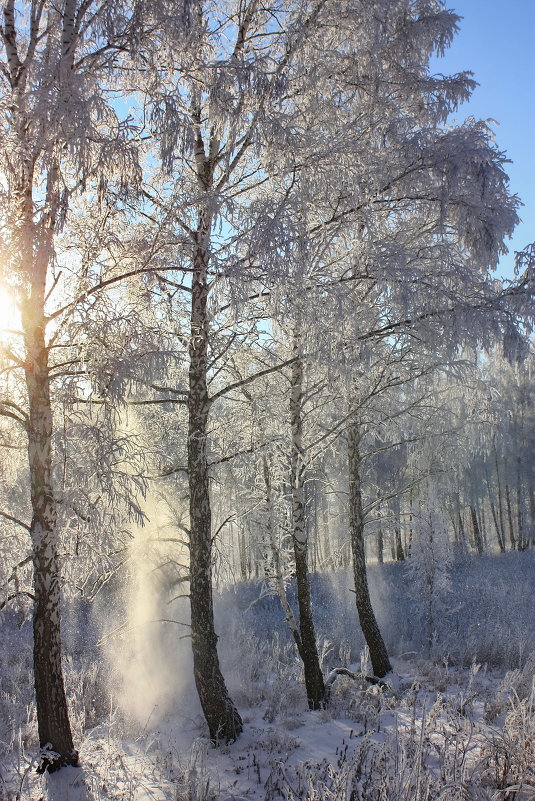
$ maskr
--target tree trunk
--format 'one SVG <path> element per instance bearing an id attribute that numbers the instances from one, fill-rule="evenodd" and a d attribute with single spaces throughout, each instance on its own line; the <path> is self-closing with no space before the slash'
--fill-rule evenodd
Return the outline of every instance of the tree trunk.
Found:
<path id="1" fill-rule="evenodd" d="M 329 508 L 329 500 L 326 492 L 325 483 L 324 481 L 323 491 L 321 497 L 321 513 L 322 529 L 324 556 L 322 566 L 324 570 L 332 571 L 334 568 L 334 558 L 332 553 Z"/>
<path id="2" fill-rule="evenodd" d="M 377 535 L 376 543 L 377 553 L 377 559 L 379 564 L 384 564 L 384 539 L 383 530 L 381 526 L 378 528 Z"/>
<path id="3" fill-rule="evenodd" d="M 493 446 L 498 494 L 498 508 L 499 530 L 498 539 L 500 550 L 501 552 L 505 552 L 505 527 L 504 520 L 503 497 L 503 493 L 500 468 L 497 450 L 495 444 Z"/>
<path id="4" fill-rule="evenodd" d="M 500 521 L 499 521 L 495 505 L 491 499 L 489 502 L 492 516 L 495 527 L 500 552 L 505 552 L 505 544 L 503 538 L 503 532 L 501 529 Z"/>
<path id="5" fill-rule="evenodd" d="M 396 526 L 394 530 L 395 532 L 395 547 L 396 561 L 405 561 L 405 555 L 402 542 L 401 536 L 401 532 L 399 526 Z"/>
<path id="6" fill-rule="evenodd" d="M 267 525 L 266 523 L 267 533 L 268 547 L 271 558 L 270 572 L 275 584 L 276 590 L 289 627 L 300 655 L 302 654 L 302 646 L 300 632 L 292 610 L 288 601 L 281 564 L 279 548 L 276 540 L 274 514 L 274 510 L 270 471 L 268 461 L 265 455 L 263 455 L 263 472 L 266 494 Z"/>
<path id="7" fill-rule="evenodd" d="M 57 525 L 57 509 L 52 480 L 52 432 L 53 428 L 48 361 L 48 350 L 45 344 L 44 297 L 44 279 L 35 279 L 30 300 L 22 311 L 26 355 L 25 374 L 29 405 L 28 432 L 28 454 L 30 474 L 32 511 L 31 532 L 34 577 L 33 646 L 33 657 L 39 741 L 43 752 L 39 772 L 52 772 L 65 765 L 78 765 L 78 755 L 73 746 L 63 679 L 61 653 L 61 584 L 58 554 Z"/>
<path id="8" fill-rule="evenodd" d="M 412 547 L 414 535 L 413 524 L 413 506 L 414 500 L 412 487 L 409 494 L 409 523 L 408 542 L 408 546 L 406 551 L 406 555 L 409 559 L 411 556 Z"/>
<path id="9" fill-rule="evenodd" d="M 473 504 L 470 507 L 470 511 L 472 523 L 475 547 L 478 555 L 482 555 L 484 548 L 476 510 Z"/>
<path id="10" fill-rule="evenodd" d="M 524 546 L 524 524 L 523 501 L 521 475 L 521 462 L 520 457 L 517 457 L 516 491 L 516 507 L 517 529 L 517 546 L 518 550 L 523 550 Z"/>
<path id="11" fill-rule="evenodd" d="M 214 625 L 212 587 L 212 528 L 207 455 L 207 426 L 209 407 L 207 381 L 208 359 L 208 323 L 207 310 L 208 288 L 208 256 L 209 226 L 202 214 L 197 235 L 192 284 L 191 325 L 188 410 L 189 414 L 188 439 L 188 465 L 190 524 L 190 588 L 192 644 L 195 682 L 212 741 L 234 741 L 243 729 L 242 721 L 230 698 L 220 668 L 217 650 L 217 638 Z"/>
<path id="12" fill-rule="evenodd" d="M 357 609 L 360 623 L 370 654 L 374 674 L 380 678 L 392 670 L 387 651 L 377 623 L 371 603 L 367 578 L 364 537 L 364 519 L 362 505 L 362 496 L 360 478 L 360 455 L 359 450 L 360 440 L 359 423 L 353 416 L 348 427 L 348 462 L 349 484 L 349 524 Z"/>
<path id="13" fill-rule="evenodd" d="M 302 428 L 302 404 L 303 366 L 300 354 L 299 336 L 297 331 L 294 335 L 294 360 L 292 367 L 290 402 L 290 414 L 292 441 L 291 468 L 292 524 L 292 537 L 294 550 L 301 645 L 300 655 L 303 661 L 306 689 L 309 708 L 315 710 L 325 706 L 325 689 L 323 676 L 319 661 L 312 611 L 310 585 L 308 567 L 308 541 L 305 516 L 304 480 L 306 467 Z"/>
<path id="14" fill-rule="evenodd" d="M 506 505 L 508 521 L 509 533 L 511 549 L 516 551 L 517 544 L 514 530 L 514 526 L 512 509 L 510 493 L 510 488 L 508 484 L 505 484 L 505 489 Z"/>

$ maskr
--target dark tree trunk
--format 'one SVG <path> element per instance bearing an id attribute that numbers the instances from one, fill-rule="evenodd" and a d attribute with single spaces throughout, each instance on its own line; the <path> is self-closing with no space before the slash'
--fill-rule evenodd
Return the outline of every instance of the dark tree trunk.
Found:
<path id="1" fill-rule="evenodd" d="M 383 565 L 384 561 L 384 541 L 383 530 L 381 526 L 378 529 L 376 542 L 378 563 Z"/>
<path id="2" fill-rule="evenodd" d="M 507 483 L 505 487 L 506 505 L 508 521 L 509 534 L 511 549 L 516 551 L 517 544 L 514 529 L 513 515 L 512 508 L 510 493 L 510 488 Z"/>
<path id="3" fill-rule="evenodd" d="M 209 405 L 207 382 L 208 358 L 208 318 L 207 313 L 208 279 L 207 275 L 209 226 L 202 216 L 198 231 L 198 242 L 194 257 L 194 270 L 192 284 L 191 325 L 188 410 L 189 414 L 188 439 L 188 467 L 190 518 L 190 591 L 192 644 L 195 682 L 212 741 L 233 742 L 243 729 L 242 721 L 230 698 L 220 669 L 214 623 L 212 591 L 212 527 L 207 454 L 207 428 Z"/>
<path id="4" fill-rule="evenodd" d="M 405 555 L 402 542 L 400 529 L 397 525 L 395 528 L 395 547 L 396 561 L 405 561 Z"/>
<path id="5" fill-rule="evenodd" d="M 292 471 L 291 489 L 292 495 L 292 536 L 294 549 L 301 649 L 300 654 L 304 667 L 305 683 L 309 708 L 315 710 L 325 706 L 325 686 L 317 649 L 312 610 L 308 563 L 308 540 L 305 516 L 304 479 L 306 468 L 302 426 L 303 380 L 303 366 L 299 351 L 299 336 L 297 332 L 294 336 L 294 361 L 292 365 L 292 378 L 290 398 L 290 415 L 292 439 L 291 467 Z"/>
<path id="6" fill-rule="evenodd" d="M 499 529 L 498 540 L 501 552 L 505 552 L 505 531 L 503 501 L 503 492 L 500 467 L 497 450 L 495 444 L 493 445 L 494 455 L 494 460 L 496 472 L 496 477 L 498 493 L 498 509 Z"/>
<path id="7" fill-rule="evenodd" d="M 22 313 L 26 354 L 25 376 L 29 402 L 28 435 L 28 454 L 30 474 L 32 511 L 31 532 L 34 576 L 33 657 L 39 741 L 43 753 L 39 770 L 52 772 L 65 765 L 78 765 L 78 755 L 73 746 L 63 679 L 61 653 L 61 583 L 58 553 L 57 528 L 57 510 L 52 481 L 52 434 L 53 424 L 48 363 L 48 350 L 45 344 L 44 299 L 44 280 L 34 282 L 31 298 Z"/>
<path id="8" fill-rule="evenodd" d="M 321 497 L 321 511 L 322 531 L 324 555 L 323 564 L 323 569 L 332 571 L 334 568 L 334 558 L 332 553 L 330 524 L 329 513 L 329 501 L 325 491 L 325 485 Z"/>
<path id="9" fill-rule="evenodd" d="M 500 552 L 505 552 L 505 545 L 503 537 L 503 532 L 501 528 L 500 522 L 497 514 L 496 507 L 492 500 L 489 501 L 493 520 L 496 532 Z"/>
<path id="10" fill-rule="evenodd" d="M 380 678 L 392 670 L 386 647 L 380 632 L 371 603 L 367 578 L 364 536 L 364 518 L 362 504 L 362 495 L 360 477 L 360 434 L 358 421 L 353 418 L 348 426 L 348 462 L 349 484 L 349 520 L 351 545 L 357 609 L 360 623 L 370 654 L 374 675 Z"/>
<path id="11" fill-rule="evenodd" d="M 413 495 L 413 491 L 411 488 L 409 495 L 409 521 L 408 544 L 406 554 L 406 556 L 410 558 L 412 549 L 412 545 L 414 536 L 413 523 L 413 502 L 414 500 Z"/>
<path id="12" fill-rule="evenodd" d="M 517 540 L 517 546 L 518 550 L 523 550 L 524 546 L 524 524 L 523 501 L 521 475 L 521 462 L 520 457 L 517 457 L 516 491 L 516 508 L 517 530 L 518 537 Z"/>
<path id="13" fill-rule="evenodd" d="M 475 548 L 478 554 L 482 556 L 484 548 L 483 541 L 475 507 L 474 505 L 470 505 L 470 511 L 472 523 L 474 540 Z"/>

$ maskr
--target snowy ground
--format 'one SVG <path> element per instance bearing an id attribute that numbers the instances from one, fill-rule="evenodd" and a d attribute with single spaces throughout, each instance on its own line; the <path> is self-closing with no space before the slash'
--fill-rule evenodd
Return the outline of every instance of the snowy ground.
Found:
<path id="1" fill-rule="evenodd" d="M 465 605 L 465 630 L 489 636 L 488 621 L 506 613 L 513 615 L 509 629 L 494 630 L 499 643 L 471 642 L 479 653 L 492 653 L 495 664 L 469 663 L 447 659 L 436 642 L 433 654 L 395 650 L 395 673 L 387 690 L 343 677 L 337 679 L 328 710 L 308 712 L 298 663 L 290 643 L 273 620 L 269 630 L 270 606 L 249 607 L 248 589 L 234 598 L 242 612 L 239 623 L 227 627 L 222 660 L 230 689 L 244 720 L 244 733 L 235 744 L 214 748 L 209 744 L 191 682 L 183 681 L 180 702 L 150 713 L 142 724 L 131 721 L 107 693 L 107 709 L 93 701 L 103 675 L 87 659 L 82 669 L 71 663 L 66 682 L 76 690 L 71 699 L 82 767 L 42 778 L 35 774 L 35 724 L 32 704 L 27 698 L 27 662 L 9 638 L 2 668 L 0 767 L 0 801 L 226 801 L 233 798 L 254 801 L 434 801 L 535 801 L 535 693 L 533 688 L 535 640 L 533 636 L 533 593 L 526 595 L 530 580 L 533 591 L 533 554 L 486 561 L 487 583 L 481 574 L 481 585 L 463 569 L 455 606 Z M 338 624 L 347 636 L 349 611 L 338 608 L 332 617 L 334 600 L 316 588 L 316 602 L 321 601 L 324 618 L 331 621 L 331 640 L 322 646 L 324 668 L 348 662 L 354 652 L 336 630 Z M 469 600 L 474 591 L 480 598 L 483 585 L 497 596 L 493 606 L 487 597 L 487 614 Z M 352 666 L 356 672 L 367 668 L 365 651 L 361 663 Z M 403 631 L 402 646 L 407 646 L 407 633 Z M 484 563 L 475 563 L 478 577 Z M 345 581 L 339 576 L 337 594 Z M 231 601 L 222 597 L 220 609 Z"/>
<path id="2" fill-rule="evenodd" d="M 514 799 L 524 801 L 535 799 L 535 700 L 531 687 L 534 663 L 527 664 L 524 670 L 509 673 L 505 681 L 481 668 L 455 669 L 414 660 L 397 662 L 393 686 L 383 691 L 362 681 L 339 678 L 329 710 L 309 713 L 301 702 L 275 713 L 269 703 L 243 711 L 245 732 L 236 743 L 213 749 L 193 721 L 177 715 L 166 717 L 158 727 L 130 738 L 119 721 L 105 723 L 87 732 L 81 748 L 82 769 L 66 769 L 44 779 L 20 765 L 21 786 L 6 795 L 35 801 L 47 797 L 52 801 L 224 801 L 231 799 L 305 801 L 374 801 L 422 801 L 426 799 Z"/>

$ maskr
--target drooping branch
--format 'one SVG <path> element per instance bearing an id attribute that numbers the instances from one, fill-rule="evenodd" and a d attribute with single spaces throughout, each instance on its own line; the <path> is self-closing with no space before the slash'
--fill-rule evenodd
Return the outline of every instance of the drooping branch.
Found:
<path id="1" fill-rule="evenodd" d="M 15 420 L 27 433 L 29 426 L 28 415 L 17 404 L 6 401 L 0 401 L 0 415 Z"/>
<path id="2" fill-rule="evenodd" d="M 30 534 L 31 529 L 29 525 L 25 523 L 16 517 L 9 514 L 0 510 L 0 517 L 1 517 L 20 526 L 25 529 Z M 22 565 L 29 561 L 29 558 L 22 563 L 18 566 L 24 566 Z"/>

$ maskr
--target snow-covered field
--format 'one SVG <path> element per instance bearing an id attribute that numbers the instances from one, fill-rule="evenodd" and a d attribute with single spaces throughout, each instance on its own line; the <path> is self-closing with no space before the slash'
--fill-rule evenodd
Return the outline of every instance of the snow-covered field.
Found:
<path id="1" fill-rule="evenodd" d="M 94 648 L 92 630 L 71 632 L 66 674 L 82 768 L 64 770 L 45 778 L 34 772 L 37 751 L 31 685 L 28 623 L 20 629 L 4 620 L 0 707 L 0 798 L 60 801 L 150 801 L 222 801 L 228 799 L 307 801 L 486 801 L 535 799 L 535 552 L 463 560 L 452 567 L 449 588 L 437 602 L 436 635 L 430 650 L 422 632 L 421 599 L 412 598 L 407 570 L 398 564 L 371 567 L 370 576 L 378 617 L 394 660 L 395 672 L 385 689 L 341 676 L 336 681 L 328 710 L 308 712 L 297 659 L 274 598 L 258 599 L 259 587 L 250 585 L 223 592 L 217 599 L 222 664 L 229 688 L 245 722 L 245 731 L 236 743 L 215 748 L 209 744 L 192 683 L 187 640 L 178 641 L 176 628 L 162 625 L 158 661 L 169 658 L 165 673 L 144 654 L 144 678 L 130 692 L 151 697 L 150 686 L 155 676 L 168 675 L 172 686 L 143 718 L 128 710 L 113 664 L 120 651 L 118 642 L 104 655 Z M 366 653 L 358 633 L 348 575 L 339 573 L 313 581 L 319 640 L 325 672 L 336 666 L 350 666 L 357 672 L 366 671 Z"/>

